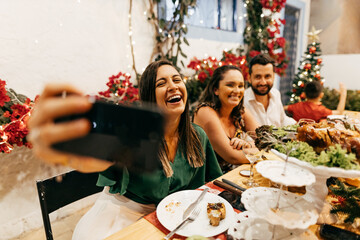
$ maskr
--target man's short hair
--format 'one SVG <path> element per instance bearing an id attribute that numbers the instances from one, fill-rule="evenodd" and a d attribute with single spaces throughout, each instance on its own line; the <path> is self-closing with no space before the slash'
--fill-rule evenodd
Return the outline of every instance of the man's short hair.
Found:
<path id="1" fill-rule="evenodd" d="M 251 60 L 249 64 L 249 74 L 253 73 L 252 72 L 252 66 L 256 64 L 259 64 L 264 66 L 270 63 L 273 67 L 273 71 L 275 72 L 275 62 L 273 58 L 271 58 L 268 54 L 264 54 L 262 53 L 258 55 L 257 55 L 253 58 Z"/>
<path id="2" fill-rule="evenodd" d="M 314 99 L 319 97 L 323 90 L 323 87 L 319 80 L 313 80 L 312 82 L 308 82 L 305 86 L 304 92 L 305 92 L 307 100 L 308 99 Z"/>

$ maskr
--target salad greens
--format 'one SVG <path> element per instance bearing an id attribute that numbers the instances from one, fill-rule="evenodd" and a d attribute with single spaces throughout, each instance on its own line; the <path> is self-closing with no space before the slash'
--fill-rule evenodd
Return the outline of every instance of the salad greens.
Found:
<path id="1" fill-rule="evenodd" d="M 286 154 L 288 150 L 295 146 L 296 150 L 292 151 L 289 156 L 297 158 L 297 159 L 311 163 L 313 166 L 317 166 L 321 165 L 331 167 L 338 167 L 349 170 L 360 170 L 360 166 L 356 159 L 355 154 L 351 153 L 348 154 L 346 150 L 341 148 L 341 145 L 337 144 L 334 146 L 330 146 L 327 150 L 323 150 L 319 156 L 310 145 L 305 142 L 300 142 L 293 141 L 283 144 L 278 143 L 273 148 L 282 153 Z"/>

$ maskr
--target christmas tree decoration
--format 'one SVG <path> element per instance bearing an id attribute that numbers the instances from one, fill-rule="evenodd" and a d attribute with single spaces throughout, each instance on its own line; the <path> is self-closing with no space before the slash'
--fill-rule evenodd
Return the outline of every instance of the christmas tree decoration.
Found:
<path id="1" fill-rule="evenodd" d="M 337 179 L 335 185 L 329 187 L 333 196 L 338 200 L 332 201 L 333 209 L 329 212 L 340 215 L 345 215 L 346 217 L 344 220 L 345 223 L 354 223 L 355 219 L 360 218 L 360 188 L 349 186 L 347 186 L 341 181 Z"/>
<path id="2" fill-rule="evenodd" d="M 318 30 L 317 31 L 313 25 L 311 31 L 307 34 L 308 38 L 308 41 L 311 42 L 316 42 L 320 41 L 319 34 L 323 31 L 320 29 Z"/>
<path id="3" fill-rule="evenodd" d="M 129 73 L 124 73 L 120 72 L 116 75 L 112 75 L 114 76 L 109 77 L 109 81 L 105 84 L 109 87 L 108 88 L 107 90 L 98 92 L 99 96 L 103 98 L 105 98 L 109 101 L 116 103 L 134 102 L 139 100 L 139 97 L 138 88 L 134 87 L 132 83 L 130 81 L 131 77 Z"/>
<path id="4" fill-rule="evenodd" d="M 291 104 L 305 100 L 306 98 L 304 91 L 304 88 L 307 83 L 313 81 L 320 81 L 322 85 L 324 80 L 320 73 L 320 69 L 322 65 L 322 58 L 320 58 L 321 54 L 320 43 L 315 41 L 311 41 L 307 46 L 304 56 L 300 62 L 298 69 L 293 81 L 293 91 L 286 93 L 290 96 L 290 100 L 289 104 Z M 311 32 L 308 33 L 309 39 L 312 40 L 320 40 L 317 34 L 321 32 L 321 30 L 317 30 L 313 27 Z"/>
<path id="5" fill-rule="evenodd" d="M 288 65 L 288 61 L 285 50 L 286 42 L 285 38 L 281 37 L 280 32 L 281 25 L 285 25 L 285 20 L 280 18 L 280 12 L 285 6 L 286 0 L 252 0 L 254 1 L 245 0 L 245 4 L 247 11 L 247 23 L 244 33 L 244 42 L 247 50 L 246 53 L 248 61 L 255 56 L 261 53 L 268 53 L 275 61 L 276 66 L 275 70 L 278 75 L 283 75 Z"/>
<path id="6" fill-rule="evenodd" d="M 27 142 L 26 137 L 29 131 L 27 126 L 27 122 L 34 104 L 30 99 L 23 95 L 17 94 L 14 90 L 6 88 L 6 82 L 0 79 L 0 153 L 10 153 L 13 149 L 15 145 L 22 146 L 31 147 L 31 143 Z"/>

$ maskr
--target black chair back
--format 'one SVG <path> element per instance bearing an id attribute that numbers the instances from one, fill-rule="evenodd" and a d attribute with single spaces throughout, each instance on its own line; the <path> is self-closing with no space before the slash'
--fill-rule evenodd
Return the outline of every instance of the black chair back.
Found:
<path id="1" fill-rule="evenodd" d="M 96 184 L 98 177 L 98 173 L 83 173 L 76 171 L 71 171 L 48 179 L 42 180 L 37 180 L 37 188 L 39 197 L 43 220 L 44 227 L 47 240 L 53 240 L 53 237 L 49 215 L 49 214 L 60 208 L 83 198 L 99 192 L 104 188 L 96 186 Z"/>

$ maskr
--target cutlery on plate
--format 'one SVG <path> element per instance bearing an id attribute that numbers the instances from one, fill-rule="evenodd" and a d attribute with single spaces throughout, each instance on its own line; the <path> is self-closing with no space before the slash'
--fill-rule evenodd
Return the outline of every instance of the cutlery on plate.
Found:
<path id="1" fill-rule="evenodd" d="M 199 214 L 201 210 L 201 208 L 199 207 L 195 209 L 194 209 L 186 219 L 181 222 L 178 226 L 167 235 L 163 238 L 166 240 L 169 240 L 176 232 L 177 231 L 186 223 L 190 221 L 190 222 L 194 221 Z"/>
<path id="2" fill-rule="evenodd" d="M 242 187 L 235 183 L 231 181 L 224 178 L 222 178 L 222 180 L 223 182 L 228 184 L 242 191 L 244 191 L 247 189 L 243 187 Z"/>
<path id="3" fill-rule="evenodd" d="M 183 215 L 183 220 L 187 218 L 190 214 L 192 211 L 202 199 L 206 193 L 209 189 L 210 188 L 205 188 L 196 200 L 191 204 L 189 206 L 184 212 Z"/>
<path id="4" fill-rule="evenodd" d="M 243 192 L 243 191 L 240 190 L 224 182 L 218 181 L 220 180 L 215 180 L 213 183 L 213 184 L 218 186 L 224 189 L 236 194 L 237 195 L 241 196 Z"/>

